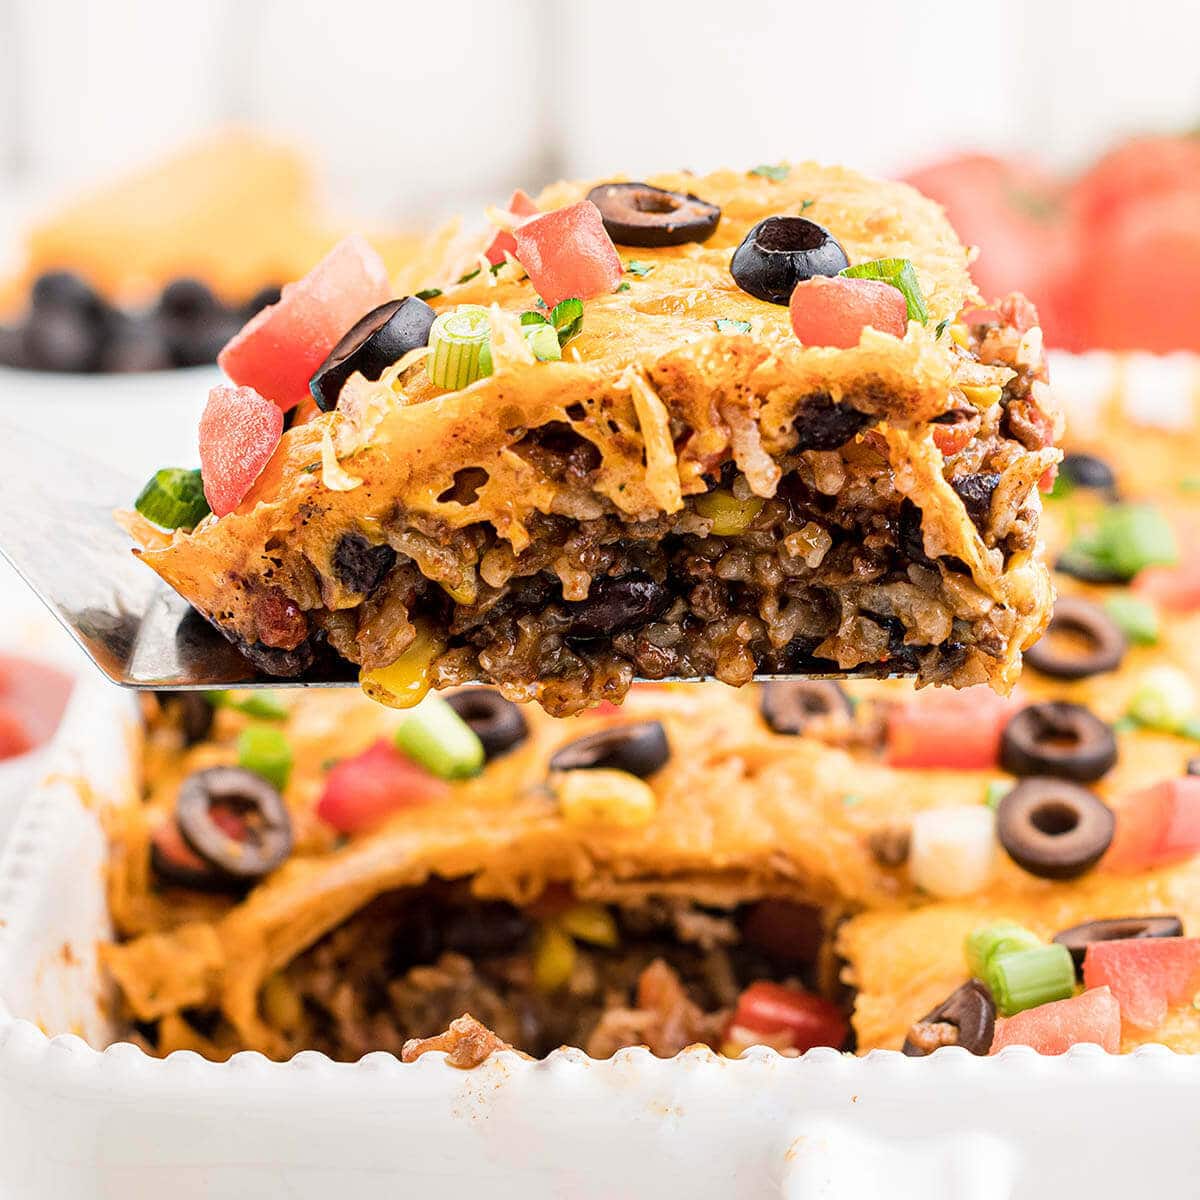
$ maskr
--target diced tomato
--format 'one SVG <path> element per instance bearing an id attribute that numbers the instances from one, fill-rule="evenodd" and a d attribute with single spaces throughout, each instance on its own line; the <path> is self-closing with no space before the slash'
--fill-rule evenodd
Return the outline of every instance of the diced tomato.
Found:
<path id="1" fill-rule="evenodd" d="M 804 345 L 843 348 L 858 346 L 864 328 L 870 326 L 881 332 L 903 338 L 907 327 L 907 304 L 901 292 L 890 284 L 877 280 L 841 277 L 815 276 L 797 284 L 790 299 L 791 324 L 797 337 Z"/>
<path id="2" fill-rule="evenodd" d="M 278 447 L 283 432 L 283 411 L 249 387 L 218 386 L 212 389 L 199 427 L 199 453 L 205 494 L 213 513 L 223 516 L 235 510 L 250 489 Z"/>
<path id="3" fill-rule="evenodd" d="M 34 741 L 22 720 L 16 712 L 0 707 L 0 761 L 25 754 L 34 747 Z"/>
<path id="4" fill-rule="evenodd" d="M 982 769 L 995 767 L 998 761 L 1001 733 L 1017 706 L 1013 699 L 998 696 L 984 684 L 958 691 L 947 688 L 925 691 L 889 710 L 887 722 L 886 758 L 889 765 L 900 767 L 965 769 Z"/>
<path id="5" fill-rule="evenodd" d="M 16 656 L 0 655 L 0 760 L 26 753 L 50 739 L 60 723 L 72 690 L 72 680 L 68 675 L 44 663 Z"/>
<path id="6" fill-rule="evenodd" d="M 484 253 L 489 263 L 496 264 L 504 262 L 506 253 L 516 257 L 516 241 L 512 233 L 506 230 L 498 230 Z M 539 213 L 540 209 L 523 189 L 518 188 L 513 193 L 505 209 L 516 217 L 529 217 Z"/>
<path id="7" fill-rule="evenodd" d="M 1116 828 L 1112 843 L 1103 860 L 1105 867 L 1118 872 L 1139 871 L 1184 860 L 1200 852 L 1200 776 L 1183 776 L 1164 780 L 1126 798 L 1116 808 Z"/>
<path id="8" fill-rule="evenodd" d="M 387 740 L 381 739 L 363 753 L 335 764 L 329 771 L 317 809 L 318 816 L 343 833 L 354 833 L 374 828 L 396 811 L 443 799 L 449 792 L 447 784 L 406 758 Z"/>
<path id="9" fill-rule="evenodd" d="M 766 1035 L 786 1034 L 792 1049 L 802 1052 L 816 1046 L 830 1046 L 840 1048 L 846 1040 L 848 1029 L 846 1018 L 838 1008 L 823 997 L 769 981 L 755 981 L 740 995 L 729 1027 Z"/>
<path id="10" fill-rule="evenodd" d="M 1200 553 L 1192 553 L 1174 566 L 1150 566 L 1139 572 L 1134 581 L 1133 587 L 1135 591 L 1166 610 L 1174 612 L 1189 612 L 1200 610 Z"/>
<path id="11" fill-rule="evenodd" d="M 253 388 L 286 412 L 309 396 L 309 379 L 342 336 L 359 318 L 391 297 L 384 261 L 360 235 L 352 235 L 338 244 L 301 280 L 285 285 L 279 302 L 260 311 L 230 341 L 217 356 L 219 365 L 234 383 Z"/>
<path id="12" fill-rule="evenodd" d="M 1008 1045 L 1027 1045 L 1044 1055 L 1064 1054 L 1071 1046 L 1083 1043 L 1096 1043 L 1109 1053 L 1118 1053 L 1120 1048 L 1120 1028 L 1122 1008 L 1108 987 L 1092 987 L 1075 997 L 1048 1003 L 1018 1013 L 1012 1017 L 998 1020 L 990 1053 L 995 1054 Z"/>
<path id="13" fill-rule="evenodd" d="M 168 819 L 159 824 L 152 832 L 151 839 L 157 854 L 187 874 L 191 874 L 197 877 L 204 877 L 212 874 L 213 868 L 188 845 L 174 819 Z"/>
<path id="14" fill-rule="evenodd" d="M 1011 292 L 999 302 L 998 310 L 1004 324 L 1020 333 L 1024 333 L 1040 324 L 1038 311 L 1034 304 L 1020 292 Z"/>
<path id="15" fill-rule="evenodd" d="M 1142 1029 L 1154 1029 L 1161 1023 L 1171 1005 L 1192 1001 L 1200 984 L 1200 938 L 1139 938 L 1097 942 L 1088 946 L 1084 962 L 1084 983 L 1090 988 L 1107 986 L 1118 1001 L 1123 1020 Z"/>
<path id="16" fill-rule="evenodd" d="M 969 422 L 961 420 L 952 424 L 934 423 L 933 428 L 933 439 L 944 457 L 949 457 L 960 452 L 971 441 L 972 427 Z"/>
<path id="17" fill-rule="evenodd" d="M 530 277 L 534 287 L 549 308 L 567 298 L 584 299 L 613 292 L 621 281 L 622 267 L 618 253 L 604 226 L 600 211 L 594 203 L 586 201 L 529 218 L 515 229 L 516 257 Z"/>

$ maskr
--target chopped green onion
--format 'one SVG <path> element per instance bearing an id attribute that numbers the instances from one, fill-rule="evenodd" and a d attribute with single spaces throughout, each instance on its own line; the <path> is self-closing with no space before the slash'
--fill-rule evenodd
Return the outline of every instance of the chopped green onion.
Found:
<path id="1" fill-rule="evenodd" d="M 749 333 L 751 329 L 751 323 L 747 320 L 739 320 L 723 318 L 717 318 L 714 323 L 717 330 L 721 332 L 732 333 Z"/>
<path id="2" fill-rule="evenodd" d="M 994 811 L 998 808 L 1000 801 L 1012 790 L 1013 784 L 1007 780 L 992 780 L 986 785 L 984 803 Z"/>
<path id="3" fill-rule="evenodd" d="M 1126 593 L 1115 593 L 1106 599 L 1104 606 L 1106 613 L 1118 626 L 1131 643 L 1143 645 L 1153 645 L 1159 640 L 1160 626 L 1158 611 L 1151 602 Z"/>
<path id="4" fill-rule="evenodd" d="M 983 979 L 991 992 L 1000 1013 L 1007 1016 L 1047 1003 L 1068 998 L 1074 994 L 1076 978 L 1074 963 L 1066 946 L 1056 943 L 994 955 L 988 962 Z"/>
<path id="5" fill-rule="evenodd" d="M 630 260 L 625 267 L 626 271 L 638 277 L 644 277 L 653 271 L 655 264 L 634 260 Z"/>
<path id="6" fill-rule="evenodd" d="M 1075 485 L 1071 477 L 1061 470 L 1056 475 L 1051 489 L 1047 495 L 1051 499 L 1058 500 L 1067 499 L 1075 490 Z"/>
<path id="7" fill-rule="evenodd" d="M 945 317 L 934 326 L 934 333 L 935 339 L 940 339 L 945 333 L 947 329 L 953 321 L 953 317 Z"/>
<path id="8" fill-rule="evenodd" d="M 456 390 L 467 386 L 490 372 L 490 328 L 487 310 L 480 306 L 461 306 L 455 310 L 442 313 L 435 320 L 430 328 L 427 368 L 430 378 L 437 386 L 450 390 Z M 489 348 L 488 362 L 481 364 L 481 353 L 485 346 Z"/>
<path id="9" fill-rule="evenodd" d="M 1178 488 L 1181 492 L 1187 493 L 1196 492 L 1200 492 L 1200 476 L 1189 476 L 1183 478 L 1179 481 Z"/>
<path id="10" fill-rule="evenodd" d="M 443 294 L 442 288 L 432 287 L 415 292 L 415 297 L 423 301 L 439 297 Z"/>
<path id="11" fill-rule="evenodd" d="M 477 267 L 458 278 L 456 284 L 460 285 L 468 282 L 478 277 L 481 273 L 481 268 Z M 489 269 L 490 274 L 495 275 L 506 265 L 507 260 L 502 260 L 497 263 L 490 264 Z"/>
<path id="12" fill-rule="evenodd" d="M 550 322 L 557 332 L 560 346 L 564 346 L 581 331 L 583 325 L 584 309 L 582 301 L 577 298 L 568 298 L 556 304 L 550 313 Z"/>
<path id="13" fill-rule="evenodd" d="M 763 177 L 778 182 L 788 177 L 791 168 L 785 163 L 779 164 L 761 164 L 752 169 L 749 173 L 754 176 Z"/>
<path id="14" fill-rule="evenodd" d="M 1094 527 L 1076 537 L 1064 553 L 1063 559 L 1097 567 L 1129 580 L 1146 566 L 1157 564 L 1174 564 L 1178 559 L 1177 543 L 1171 526 L 1158 509 L 1146 504 L 1112 504 L 1102 511 Z"/>
<path id="15" fill-rule="evenodd" d="M 799 214 L 801 215 L 807 211 L 808 209 L 816 204 L 816 198 L 807 198 L 802 201 L 799 210 Z"/>
<path id="16" fill-rule="evenodd" d="M 864 802 L 864 798 L 861 794 L 855 793 L 847 793 L 842 796 L 841 801 L 843 807 L 850 808 L 859 806 Z"/>
<path id="17" fill-rule="evenodd" d="M 520 326 L 545 325 L 549 324 L 548 318 L 541 313 L 532 310 L 528 310 L 521 313 L 519 317 Z"/>
<path id="18" fill-rule="evenodd" d="M 969 975 L 976 978 L 984 978 L 992 959 L 999 954 L 1008 954 L 1041 946 L 1043 941 L 1026 928 L 1010 920 L 1000 920 L 975 929 L 967 937 L 964 947 Z"/>
<path id="19" fill-rule="evenodd" d="M 482 768 L 484 761 L 484 748 L 479 738 L 454 709 L 437 695 L 427 695 L 409 714 L 396 731 L 393 739 L 398 749 L 435 775 L 445 779 L 465 778 L 477 774 Z"/>
<path id="20" fill-rule="evenodd" d="M 1127 714 L 1117 718 L 1111 725 L 1112 732 L 1117 735 L 1120 735 L 1134 731 L 1141 728 L 1141 723 L 1135 718 Z"/>
<path id="21" fill-rule="evenodd" d="M 923 323 L 927 322 L 929 314 L 915 269 L 910 259 L 902 258 L 885 258 L 853 265 L 842 270 L 840 274 L 845 277 L 881 280 L 891 285 L 901 292 L 906 301 L 908 318 Z"/>
<path id="22" fill-rule="evenodd" d="M 238 761 L 240 766 L 265 778 L 281 791 L 286 785 L 293 763 L 292 749 L 285 735 L 277 728 L 260 725 L 251 725 L 242 730 L 238 739 Z"/>
<path id="23" fill-rule="evenodd" d="M 1165 663 L 1144 672 L 1128 706 L 1128 714 L 1142 726 L 1164 732 L 1174 732 L 1180 729 L 1188 719 L 1196 715 L 1198 700 L 1196 689 L 1188 675 L 1182 669 Z"/>
<path id="24" fill-rule="evenodd" d="M 136 498 L 133 506 L 143 517 L 164 529 L 191 529 L 212 511 L 205 497 L 200 471 L 177 468 L 164 468 L 155 472 Z"/>
<path id="25" fill-rule="evenodd" d="M 214 708 L 224 708 L 253 717 L 272 720 L 282 720 L 287 718 L 288 711 L 274 691 L 257 691 L 241 697 L 236 696 L 231 691 L 210 691 L 205 693 L 205 697 Z"/>
<path id="26" fill-rule="evenodd" d="M 1179 736 L 1193 740 L 1200 741 L 1200 715 L 1196 715 L 1191 717 L 1184 721 L 1177 731 Z"/>
<path id="27" fill-rule="evenodd" d="M 627 281 L 622 281 L 615 290 L 619 293 L 630 290 L 631 284 Z"/>
<path id="28" fill-rule="evenodd" d="M 561 360 L 562 354 L 559 339 L 555 329 L 546 322 L 536 325 L 524 325 L 523 332 L 526 341 L 534 355 L 540 361 L 548 361 Z"/>

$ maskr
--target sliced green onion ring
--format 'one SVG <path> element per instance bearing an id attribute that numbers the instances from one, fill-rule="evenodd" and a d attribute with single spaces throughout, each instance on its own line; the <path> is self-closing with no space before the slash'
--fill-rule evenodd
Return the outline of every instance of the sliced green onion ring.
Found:
<path id="1" fill-rule="evenodd" d="M 978 928 L 968 935 L 964 948 L 969 974 L 976 978 L 985 978 L 991 960 L 999 954 L 1015 952 L 1042 946 L 1041 939 L 1024 927 L 1010 920 L 1000 920 Z"/>
<path id="2" fill-rule="evenodd" d="M 191 470 L 180 468 L 162 468 L 153 475 L 136 498 L 133 506 L 143 517 L 164 529 L 193 529 L 211 510 L 204 493 L 200 469 Z"/>
<path id="3" fill-rule="evenodd" d="M 1066 946 L 1054 943 L 1008 953 L 996 954 L 991 958 L 983 978 L 991 991 L 1000 1013 L 1007 1016 L 1047 1003 L 1068 998 L 1074 994 L 1076 978 L 1073 960 Z"/>
<path id="4" fill-rule="evenodd" d="M 584 308 L 582 301 L 577 298 L 568 298 L 555 305 L 550 314 L 550 322 L 557 331 L 560 346 L 563 346 L 580 332 L 583 326 Z"/>
<path id="5" fill-rule="evenodd" d="M 562 353 L 558 334 L 550 324 L 544 322 L 540 324 L 523 324 L 522 330 L 526 341 L 534 355 L 540 361 L 550 361 L 561 360 Z"/>
<path id="6" fill-rule="evenodd" d="M 395 732 L 394 741 L 398 749 L 433 774 L 445 779 L 460 779 L 475 775 L 482 769 L 485 757 L 484 748 L 479 738 L 454 709 L 437 695 L 426 696 L 409 714 Z"/>
<path id="7" fill-rule="evenodd" d="M 1152 645 L 1158 642 L 1160 634 L 1159 614 L 1153 603 L 1131 594 L 1115 593 L 1104 601 L 1104 610 L 1133 644 Z"/>
<path id="8" fill-rule="evenodd" d="M 262 725 L 250 725 L 241 731 L 237 744 L 239 765 L 265 778 L 281 791 L 285 788 L 293 763 L 293 753 L 287 738 L 279 728 Z"/>
<path id="9" fill-rule="evenodd" d="M 1188 674 L 1180 668 L 1171 664 L 1162 664 L 1146 670 L 1142 675 L 1128 705 L 1128 715 L 1136 720 L 1142 727 L 1169 733 L 1179 730 L 1200 708 L 1200 697 Z"/>
<path id="10" fill-rule="evenodd" d="M 853 265 L 842 270 L 840 274 L 845 277 L 880 280 L 889 284 L 901 292 L 906 301 L 908 318 L 923 324 L 927 322 L 929 315 L 917 274 L 911 260 L 904 258 L 885 258 Z"/>
<path id="11" fill-rule="evenodd" d="M 429 355 L 426 361 L 428 374 L 436 385 L 448 390 L 459 390 L 490 373 L 490 352 L 487 357 L 488 371 L 481 366 L 481 357 L 484 347 L 489 347 L 490 327 L 487 310 L 481 306 L 461 306 L 455 310 L 442 313 L 434 321 L 429 334 Z"/>

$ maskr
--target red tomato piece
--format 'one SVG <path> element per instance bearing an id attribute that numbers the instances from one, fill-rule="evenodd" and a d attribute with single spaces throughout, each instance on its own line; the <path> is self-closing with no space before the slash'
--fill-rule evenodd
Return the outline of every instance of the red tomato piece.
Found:
<path id="1" fill-rule="evenodd" d="M 201 877 L 212 874 L 213 869 L 209 863 L 193 851 L 184 838 L 175 820 L 169 819 L 159 824 L 151 834 L 151 839 L 158 854 L 184 871 Z"/>
<path id="2" fill-rule="evenodd" d="M 1108 987 L 1093 987 L 1076 997 L 1048 1003 L 1018 1013 L 1012 1017 L 998 1020 L 990 1053 L 995 1054 L 1008 1045 L 1027 1045 L 1044 1055 L 1064 1054 L 1071 1046 L 1082 1043 L 1096 1043 L 1109 1053 L 1118 1053 L 1120 1048 L 1120 1028 L 1122 1008 Z"/>
<path id="3" fill-rule="evenodd" d="M 890 766 L 922 768 L 982 769 L 995 767 L 998 761 L 1001 733 L 1016 708 L 1015 699 L 998 696 L 984 684 L 958 691 L 948 689 L 926 690 L 907 702 L 895 705 L 887 714 L 886 759 Z"/>
<path id="4" fill-rule="evenodd" d="M 35 742 L 18 714 L 5 708 L 0 708 L 0 761 L 20 756 L 34 748 Z"/>
<path id="5" fill-rule="evenodd" d="M 529 218 L 515 229 L 516 257 L 530 277 L 534 287 L 549 308 L 567 298 L 585 299 L 613 292 L 621 281 L 622 267 L 618 253 L 604 226 L 600 211 L 594 203 L 586 201 Z"/>
<path id="6" fill-rule="evenodd" d="M 1164 780 L 1126 798 L 1116 809 L 1116 827 L 1113 841 L 1103 860 L 1106 867 L 1119 872 L 1139 871 L 1184 860 L 1200 852 L 1200 776 L 1184 776 Z"/>
<path id="7" fill-rule="evenodd" d="M 857 346 L 865 327 L 870 326 L 881 332 L 903 338 L 907 327 L 907 304 L 899 290 L 880 280 L 840 277 L 815 276 L 797 284 L 790 299 L 791 324 L 797 337 L 804 345 L 846 348 Z"/>
<path id="8" fill-rule="evenodd" d="M 280 300 L 258 312 L 220 352 L 217 362 L 235 384 L 251 387 L 287 412 L 309 396 L 309 380 L 343 334 L 364 314 L 391 298 L 386 268 L 379 254 L 357 233 L 341 241 L 302 280 L 284 286 Z"/>
<path id="9" fill-rule="evenodd" d="M 1129 939 L 1094 943 L 1088 946 L 1084 962 L 1084 983 L 1089 988 L 1108 986 L 1118 1002 L 1123 1020 L 1142 1029 L 1154 1029 L 1164 1020 L 1169 1006 L 1186 1002 L 1190 1004 L 1200 984 L 1200 938 L 1161 938 Z"/>
<path id="10" fill-rule="evenodd" d="M 502 229 L 497 231 L 485 252 L 485 256 L 490 263 L 497 264 L 504 261 L 506 253 L 516 257 L 516 240 L 511 232 Z M 538 207 L 523 189 L 517 188 L 513 193 L 506 207 L 507 211 L 515 216 L 526 217 L 537 215 L 540 211 Z"/>
<path id="11" fill-rule="evenodd" d="M 0 654 L 0 760 L 22 754 L 49 740 L 57 729 L 66 707 L 73 686 L 71 678 L 63 672 L 36 660 Z"/>
<path id="12" fill-rule="evenodd" d="M 847 1020 L 838 1008 L 823 997 L 769 981 L 757 981 L 744 990 L 739 998 L 729 1026 L 765 1035 L 787 1034 L 792 1048 L 802 1053 L 816 1046 L 831 1046 L 839 1049 L 844 1043 L 848 1032 Z"/>
<path id="13" fill-rule="evenodd" d="M 933 440 L 943 455 L 948 458 L 960 452 L 971 441 L 972 431 L 970 423 L 961 420 L 953 424 L 933 424 Z"/>
<path id="14" fill-rule="evenodd" d="M 216 516 L 223 516 L 235 510 L 249 491 L 278 447 L 283 432 L 283 410 L 248 387 L 219 386 L 212 389 L 199 427 L 199 452 L 205 495 Z"/>
<path id="15" fill-rule="evenodd" d="M 1150 566 L 1138 573 L 1133 585 L 1134 590 L 1168 611 L 1177 612 L 1190 612 L 1200 609 L 1200 554 L 1193 554 L 1174 566 Z"/>
<path id="16" fill-rule="evenodd" d="M 318 816 L 343 833 L 361 832 L 378 826 L 389 816 L 401 810 L 442 799 L 449 793 L 448 785 L 412 762 L 385 739 L 380 739 L 363 753 L 335 764 L 329 771 L 317 809 Z"/>

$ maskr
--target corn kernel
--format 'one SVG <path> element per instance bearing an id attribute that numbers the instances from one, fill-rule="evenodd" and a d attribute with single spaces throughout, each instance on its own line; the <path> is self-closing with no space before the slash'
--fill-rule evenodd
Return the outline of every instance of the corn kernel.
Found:
<path id="1" fill-rule="evenodd" d="M 276 972 L 267 978 L 262 987 L 260 999 L 262 1013 L 270 1025 L 285 1032 L 297 1031 L 303 1023 L 303 1004 L 296 990 L 282 973 Z"/>
<path id="2" fill-rule="evenodd" d="M 962 323 L 955 323 L 950 326 L 949 331 L 951 338 L 960 346 L 965 349 L 969 347 L 969 332 L 966 325 Z"/>
<path id="3" fill-rule="evenodd" d="M 562 772 L 555 782 L 554 788 L 563 814 L 567 821 L 574 824 L 598 824 L 632 827 L 643 825 L 653 819 L 657 808 L 657 799 L 652 789 L 642 780 L 626 772 L 614 769 L 596 768 Z"/>
<path id="4" fill-rule="evenodd" d="M 418 627 L 416 638 L 406 651 L 391 664 L 386 667 L 361 672 L 359 680 L 362 690 L 370 699 L 389 707 L 403 709 L 415 706 L 428 692 L 431 686 L 430 667 L 442 648 L 440 641 L 428 630 Z"/>
<path id="5" fill-rule="evenodd" d="M 717 536 L 735 536 L 744 532 L 758 515 L 763 506 L 763 500 L 755 495 L 745 499 L 739 499 L 726 489 L 717 489 L 695 497 L 695 511 L 701 516 L 712 521 L 711 533 Z"/>
<path id="6" fill-rule="evenodd" d="M 607 948 L 615 948 L 619 942 L 619 934 L 615 920 L 610 910 L 601 904 L 580 902 L 567 909 L 558 916 L 558 925 L 572 937 L 582 942 Z"/>
<path id="7" fill-rule="evenodd" d="M 533 980 L 538 990 L 548 993 L 557 991 L 564 987 L 570 978 L 575 966 L 576 952 L 574 941 L 561 927 L 551 921 L 542 924 L 536 935 L 533 952 Z"/>
<path id="8" fill-rule="evenodd" d="M 960 384 L 959 388 L 970 403 L 977 408 L 982 410 L 993 406 L 1000 402 L 1002 391 L 1001 386 L 993 384 L 989 385 Z"/>

